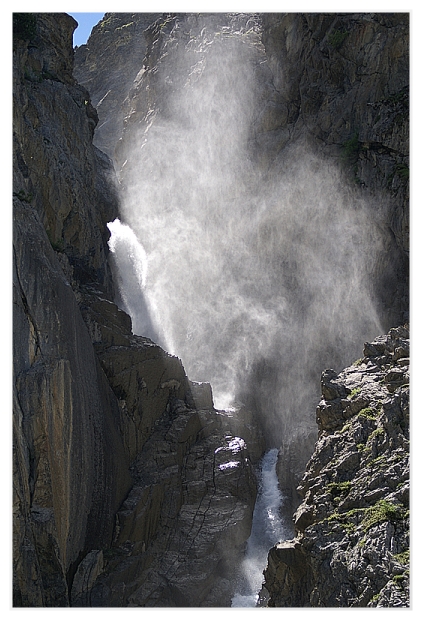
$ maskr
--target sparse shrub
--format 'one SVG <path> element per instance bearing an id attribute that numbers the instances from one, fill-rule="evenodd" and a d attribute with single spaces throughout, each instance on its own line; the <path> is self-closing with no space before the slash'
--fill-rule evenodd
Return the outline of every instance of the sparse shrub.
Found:
<path id="1" fill-rule="evenodd" d="M 373 431 L 369 436 L 368 438 L 368 442 L 372 440 L 374 438 L 385 434 L 385 430 L 383 428 L 379 427 Z"/>
<path id="2" fill-rule="evenodd" d="M 371 407 L 368 407 L 364 408 L 358 412 L 358 417 L 364 418 L 368 420 L 375 421 L 377 417 L 376 412 Z"/>
<path id="3" fill-rule="evenodd" d="M 407 165 L 403 164 L 398 164 L 396 167 L 396 171 L 399 176 L 403 179 L 408 180 L 409 178 L 409 168 Z"/>
<path id="4" fill-rule="evenodd" d="M 404 581 L 406 581 L 409 577 L 409 571 L 404 571 L 404 573 L 398 575 L 394 575 L 393 578 L 393 582 L 398 585 L 402 585 Z"/>
<path id="5" fill-rule="evenodd" d="M 345 495 L 349 492 L 352 485 L 353 484 L 349 481 L 344 481 L 346 482 L 336 483 L 329 483 L 327 486 L 328 491 L 333 495 Z"/>
<path id="6" fill-rule="evenodd" d="M 382 455 L 374 459 L 368 463 L 368 466 L 373 467 L 382 466 L 382 465 L 386 466 L 387 462 L 386 456 L 384 455 Z"/>
<path id="7" fill-rule="evenodd" d="M 50 230 L 46 230 L 47 235 L 51 245 L 53 249 L 57 252 L 63 252 L 64 250 L 64 241 L 63 239 L 55 240 L 52 238 L 51 232 Z"/>
<path id="8" fill-rule="evenodd" d="M 342 150 L 342 156 L 343 160 L 347 163 L 352 164 L 356 163 L 360 148 L 360 143 L 358 137 L 358 133 L 356 130 L 350 138 L 343 143 Z"/>
<path id="9" fill-rule="evenodd" d="M 348 423 L 346 424 L 345 424 L 339 432 L 341 434 L 345 433 L 346 432 L 350 429 L 351 425 L 352 424 Z"/>
<path id="10" fill-rule="evenodd" d="M 380 593 L 378 593 L 374 595 L 371 600 L 370 603 L 372 603 L 376 604 L 380 597 L 381 596 Z"/>
<path id="11" fill-rule="evenodd" d="M 410 551 L 409 549 L 405 550 L 405 551 L 395 555 L 393 555 L 394 560 L 395 560 L 401 564 L 407 565 L 410 561 Z"/>
<path id="12" fill-rule="evenodd" d="M 366 540 L 366 535 L 361 539 L 359 540 L 358 545 L 359 548 L 363 548 L 365 546 Z"/>
<path id="13" fill-rule="evenodd" d="M 360 387 L 355 387 L 357 388 L 352 389 L 350 393 L 347 397 L 347 398 L 351 399 L 355 396 L 360 393 L 361 389 Z"/>
<path id="14" fill-rule="evenodd" d="M 23 202 L 31 203 L 31 202 L 33 199 L 33 194 L 31 193 L 27 193 L 23 190 L 18 191 L 20 192 L 14 192 L 13 195 L 15 196 Z"/>
<path id="15" fill-rule="evenodd" d="M 362 524 L 365 532 L 366 532 L 372 527 L 386 521 L 394 522 L 403 519 L 405 515 L 403 507 L 398 506 L 382 499 L 373 506 L 367 508 Z"/>
<path id="16" fill-rule="evenodd" d="M 366 510 L 357 508 L 344 513 L 340 513 L 336 511 L 327 518 L 327 522 L 330 523 L 336 521 L 345 529 L 348 534 L 352 533 L 356 529 L 357 525 L 357 521 L 360 513 Z"/>

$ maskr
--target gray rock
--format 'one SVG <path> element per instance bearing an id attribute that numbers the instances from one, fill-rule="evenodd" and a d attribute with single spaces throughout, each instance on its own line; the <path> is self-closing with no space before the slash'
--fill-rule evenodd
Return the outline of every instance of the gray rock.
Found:
<path id="1" fill-rule="evenodd" d="M 288 607 L 409 607 L 409 507 L 407 490 L 409 483 L 409 424 L 407 402 L 410 386 L 399 381 L 392 392 L 391 376 L 396 377 L 396 360 L 385 356 L 386 347 L 407 356 L 407 347 L 397 346 L 398 338 L 408 339 L 407 327 L 403 326 L 365 345 L 366 355 L 358 366 L 361 380 L 357 385 L 355 367 L 347 368 L 336 376 L 336 382 L 346 391 L 351 384 L 357 390 L 364 391 L 369 403 L 351 414 L 347 399 L 339 399 L 338 424 L 326 424 L 325 408 L 334 416 L 331 401 L 321 400 L 318 417 L 320 436 L 306 470 L 300 488 L 304 500 L 294 514 L 297 539 L 275 546 L 269 553 L 264 585 L 266 593 L 265 606 Z M 371 360 L 378 370 L 365 374 L 363 367 Z M 332 378 L 332 371 L 326 371 L 323 376 Z"/>

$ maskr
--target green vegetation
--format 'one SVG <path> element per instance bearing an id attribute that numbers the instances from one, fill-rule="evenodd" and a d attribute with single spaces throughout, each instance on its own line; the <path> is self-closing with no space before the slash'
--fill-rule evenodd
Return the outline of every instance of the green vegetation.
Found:
<path id="1" fill-rule="evenodd" d="M 112 21 L 112 17 L 111 16 L 106 19 L 103 18 L 103 19 L 100 24 L 100 28 L 105 30 L 107 25 L 108 26 L 111 25 Z"/>
<path id="2" fill-rule="evenodd" d="M 342 483 L 332 483 L 328 485 L 328 491 L 332 496 L 334 504 L 339 504 L 348 494 L 351 488 L 352 484 L 351 482 L 344 482 Z"/>
<path id="3" fill-rule="evenodd" d="M 342 156 L 345 162 L 352 164 L 356 162 L 360 148 L 360 143 L 358 137 L 358 133 L 356 130 L 350 138 L 343 143 L 342 150 Z"/>
<path id="4" fill-rule="evenodd" d="M 358 546 L 359 548 L 363 548 L 366 542 L 366 535 L 359 541 Z"/>
<path id="5" fill-rule="evenodd" d="M 399 176 L 403 179 L 408 180 L 410 172 L 409 173 L 409 168 L 407 165 L 403 164 L 398 164 L 396 167 L 396 171 Z"/>
<path id="6" fill-rule="evenodd" d="M 362 524 L 365 532 L 366 532 L 372 527 L 386 521 L 394 522 L 405 518 L 405 513 L 404 508 L 391 503 L 385 500 L 381 499 L 373 506 L 367 508 Z"/>
<path id="7" fill-rule="evenodd" d="M 404 581 L 408 580 L 409 576 L 409 571 L 404 571 L 402 574 L 396 575 L 393 576 L 393 582 L 397 584 L 398 585 L 402 585 Z"/>
<path id="8" fill-rule="evenodd" d="M 347 397 L 349 399 L 355 398 L 353 397 L 355 396 L 361 392 L 361 388 L 359 387 L 355 387 L 357 388 L 352 389 L 350 393 Z"/>
<path id="9" fill-rule="evenodd" d="M 365 509 L 356 508 L 344 513 L 340 513 L 336 511 L 331 515 L 327 518 L 327 522 L 330 523 L 336 521 L 345 529 L 348 534 L 352 533 L 356 529 L 358 522 L 359 516 Z"/>
<path id="10" fill-rule="evenodd" d="M 382 100 L 383 103 L 392 104 L 403 102 L 409 97 L 409 91 L 407 86 L 395 93 L 393 93 L 387 97 Z"/>
<path id="11" fill-rule="evenodd" d="M 329 34 L 328 38 L 328 42 L 334 49 L 338 50 L 341 46 L 348 35 L 350 33 L 346 31 L 337 30 L 335 30 Z"/>
<path id="12" fill-rule="evenodd" d="M 385 434 L 385 430 L 383 428 L 379 427 L 373 431 L 369 436 L 368 438 L 368 442 L 372 440 L 374 438 Z"/>
<path id="13" fill-rule="evenodd" d="M 64 240 L 62 239 L 57 240 L 53 240 L 50 230 L 46 230 L 47 235 L 51 245 L 53 249 L 57 252 L 63 252 L 64 250 Z"/>
<path id="14" fill-rule="evenodd" d="M 410 563 L 410 551 L 408 548 L 407 550 L 401 553 L 394 555 L 393 556 L 394 560 L 395 560 L 401 564 L 402 564 L 406 565 Z"/>
<path id="15" fill-rule="evenodd" d="M 31 40 L 35 36 L 36 32 L 36 18 L 35 14 L 31 13 L 13 13 L 13 36 L 18 39 L 25 40 Z"/>
<path id="16" fill-rule="evenodd" d="M 374 505 L 368 508 L 356 508 L 344 513 L 336 511 L 326 518 L 328 523 L 337 522 L 349 533 L 353 532 L 359 524 L 366 534 L 372 526 L 388 521 L 395 522 L 404 519 L 408 514 L 403 505 L 396 505 L 382 499 Z M 361 544 L 363 546 L 365 538 Z"/>
<path id="17" fill-rule="evenodd" d="M 124 29 L 125 28 L 127 28 L 135 24 L 134 23 L 133 21 L 126 24 L 124 24 L 121 26 L 116 28 L 116 32 L 117 32 Z"/>
<path id="18" fill-rule="evenodd" d="M 335 483 L 329 483 L 327 486 L 328 491 L 333 495 L 345 495 L 349 492 L 352 485 L 353 484 L 349 481 L 345 481 L 347 482 Z"/>
<path id="19" fill-rule="evenodd" d="M 339 432 L 339 434 L 342 434 L 346 432 L 351 428 L 351 424 L 350 423 L 346 423 L 348 424 L 345 424 Z"/>
<path id="20" fill-rule="evenodd" d="M 356 129 L 351 137 L 342 144 L 341 151 L 341 157 L 343 164 L 350 168 L 353 174 L 353 181 L 360 184 L 362 182 L 358 176 L 358 159 L 362 144 L 359 141 L 358 131 Z"/>
<path id="21" fill-rule="evenodd" d="M 365 407 L 367 408 L 364 408 L 358 412 L 358 418 L 361 418 L 369 420 L 374 421 L 377 419 L 377 414 L 375 410 L 370 407 Z"/>
<path id="22" fill-rule="evenodd" d="M 387 464 L 387 460 L 385 455 L 382 455 L 378 457 L 369 462 L 368 465 L 369 467 L 373 467 L 386 466 Z"/>

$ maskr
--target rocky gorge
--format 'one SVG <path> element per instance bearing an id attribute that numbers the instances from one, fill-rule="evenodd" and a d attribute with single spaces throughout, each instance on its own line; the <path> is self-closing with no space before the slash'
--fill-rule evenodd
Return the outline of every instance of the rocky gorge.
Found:
<path id="1" fill-rule="evenodd" d="M 13 63 L 14 131 L 13 205 L 14 237 L 13 599 L 15 607 L 228 607 L 251 528 L 260 458 L 270 446 L 279 448 L 278 480 L 294 517 L 295 537 L 270 549 L 258 605 L 272 607 L 405 607 L 409 605 L 409 365 L 408 294 L 409 225 L 408 14 L 154 14 L 106 13 L 85 45 L 73 50 L 71 37 L 77 23 L 67 14 L 38 13 L 14 15 Z M 111 245 L 109 224 L 118 218 L 131 227 L 149 258 L 146 286 L 139 284 L 132 254 Z M 221 406 L 219 396 L 231 389 L 231 406 Z"/>

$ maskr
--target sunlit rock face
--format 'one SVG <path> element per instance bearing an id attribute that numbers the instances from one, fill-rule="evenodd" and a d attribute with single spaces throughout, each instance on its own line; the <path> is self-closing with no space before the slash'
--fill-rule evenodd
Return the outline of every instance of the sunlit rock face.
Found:
<path id="1" fill-rule="evenodd" d="M 261 599 L 270 607 L 406 607 L 410 606 L 409 591 L 409 333 L 407 327 L 399 327 L 365 345 L 362 358 L 338 374 L 332 370 L 325 371 L 321 377 L 322 397 L 316 412 L 319 437 L 299 488 L 303 500 L 294 516 L 296 537 L 275 546 L 270 550 Z"/>
<path id="2" fill-rule="evenodd" d="M 122 134 L 125 111 L 125 100 L 138 73 L 142 69 L 146 48 L 146 41 L 144 32 L 154 21 L 160 17 L 160 13 L 106 13 L 101 21 L 93 29 L 87 43 L 75 48 L 75 62 L 74 75 L 77 81 L 85 86 L 90 93 L 92 104 L 96 108 L 99 118 L 95 134 L 94 143 L 100 150 L 113 157 L 115 147 Z"/>

